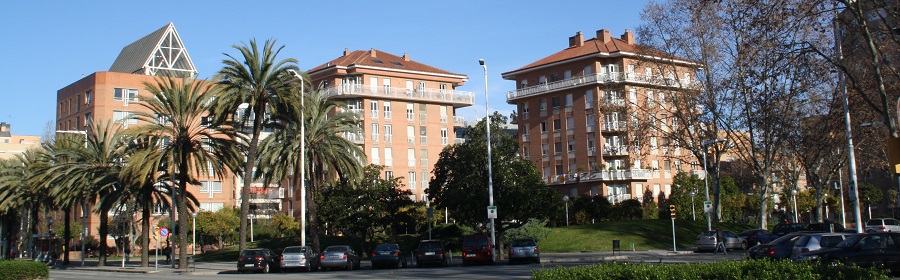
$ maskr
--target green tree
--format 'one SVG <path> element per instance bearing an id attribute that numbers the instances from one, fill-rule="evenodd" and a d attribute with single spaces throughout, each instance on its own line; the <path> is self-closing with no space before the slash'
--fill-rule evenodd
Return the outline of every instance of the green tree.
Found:
<path id="1" fill-rule="evenodd" d="M 563 211 L 563 202 L 561 194 L 545 184 L 540 175 L 532 163 L 518 155 L 518 141 L 508 134 L 504 133 L 500 124 L 506 123 L 506 118 L 495 112 L 491 117 L 491 130 L 495 132 L 491 134 L 492 156 L 493 194 L 498 216 L 497 228 L 502 238 L 501 222 L 514 220 L 525 221 L 531 218 L 548 219 Z M 473 227 L 487 222 L 488 191 L 486 130 L 486 122 L 483 120 L 465 132 L 469 140 L 464 143 L 452 145 L 445 147 L 435 165 L 434 174 L 426 191 L 437 207 L 448 207 L 451 216 L 458 222 Z"/>
<path id="2" fill-rule="evenodd" d="M 239 210 L 231 208 L 223 208 L 215 212 L 203 211 L 198 213 L 196 220 L 198 233 L 203 236 L 209 236 L 215 239 L 218 248 L 222 248 L 226 241 L 232 239 L 235 231 L 239 226 L 240 221 L 239 214 Z"/>
<path id="3" fill-rule="evenodd" d="M 228 59 L 223 60 L 224 67 L 219 71 L 224 84 L 223 90 L 212 103 L 211 111 L 215 117 L 215 123 L 221 124 L 231 119 L 233 125 L 249 133 L 250 138 L 247 142 L 246 157 L 242 171 L 243 183 L 241 197 L 241 214 L 239 250 L 246 249 L 247 230 L 250 201 L 250 185 L 255 175 L 252 171 L 256 165 L 261 130 L 276 125 L 267 114 L 271 113 L 277 115 L 285 100 L 290 99 L 289 95 L 293 77 L 287 70 L 297 71 L 296 60 L 291 58 L 278 61 L 277 57 L 284 46 L 275 48 L 276 40 L 267 40 L 260 51 L 254 38 L 248 44 L 231 46 L 241 54 L 238 58 L 225 53 Z"/>
<path id="4" fill-rule="evenodd" d="M 672 190 L 668 200 L 670 205 L 675 205 L 677 213 L 676 219 L 686 220 L 695 218 L 706 221 L 706 216 L 703 211 L 703 202 L 705 199 L 705 189 L 704 181 L 693 173 L 680 172 L 674 177 Z M 693 216 L 691 211 L 694 211 Z M 694 195 L 691 195 L 692 191 Z"/>
<path id="5" fill-rule="evenodd" d="M 179 267 L 187 267 L 187 230 L 190 226 L 188 217 L 191 212 L 187 203 L 192 196 L 187 190 L 188 184 L 195 185 L 199 184 L 198 175 L 217 176 L 221 177 L 229 170 L 239 169 L 240 154 L 239 136 L 229 126 L 217 126 L 212 129 L 202 126 L 202 119 L 210 109 L 212 85 L 205 81 L 196 81 L 192 79 L 163 77 L 156 79 L 155 83 L 144 83 L 151 96 L 140 96 L 138 104 L 148 110 L 147 112 L 135 112 L 134 118 L 147 123 L 128 131 L 139 138 L 163 139 L 157 147 L 149 146 L 153 152 L 144 160 L 149 160 L 152 165 L 161 167 L 168 174 L 175 194 L 176 211 L 183 217 L 177 220 L 178 235 Z M 191 198 L 191 209 L 195 208 L 196 200 Z"/>
<path id="6" fill-rule="evenodd" d="M 552 230 L 546 227 L 547 221 L 545 220 L 540 220 L 532 218 L 530 219 L 524 224 L 519 227 L 507 229 L 504 234 L 504 238 L 509 241 L 519 238 L 533 238 L 539 241 L 547 238 Z"/>
<path id="7" fill-rule="evenodd" d="M 276 229 L 281 235 L 281 237 L 290 236 L 294 236 L 298 235 L 300 228 L 300 224 L 292 217 L 284 213 L 278 213 L 272 217 L 270 225 Z"/>

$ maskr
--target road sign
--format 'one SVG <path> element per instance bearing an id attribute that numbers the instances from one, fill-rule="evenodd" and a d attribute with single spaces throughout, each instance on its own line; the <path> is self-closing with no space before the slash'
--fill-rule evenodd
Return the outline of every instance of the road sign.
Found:
<path id="1" fill-rule="evenodd" d="M 704 201 L 704 212 L 709 213 L 711 213 L 713 209 L 711 201 Z"/>
<path id="2" fill-rule="evenodd" d="M 497 217 L 497 207 L 495 206 L 488 206 L 487 209 L 488 218 L 491 219 L 496 219 Z"/>
<path id="3" fill-rule="evenodd" d="M 167 228 L 161 228 L 159 232 L 160 232 L 160 236 L 168 236 L 169 231 L 168 230 Z"/>

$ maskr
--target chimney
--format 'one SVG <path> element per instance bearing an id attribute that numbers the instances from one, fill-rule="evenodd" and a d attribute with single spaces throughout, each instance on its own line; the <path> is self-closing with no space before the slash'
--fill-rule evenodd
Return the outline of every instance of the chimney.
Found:
<path id="1" fill-rule="evenodd" d="M 628 29 L 627 28 L 625 32 L 622 36 L 621 34 L 621 40 L 625 41 L 626 43 L 630 45 L 634 45 L 635 43 L 634 34 Z"/>
<path id="2" fill-rule="evenodd" d="M 3 123 L 0 123 L 0 132 L 10 132 L 10 124 L 5 122 L 1 122 Z"/>
<path id="3" fill-rule="evenodd" d="M 611 38 L 610 31 L 605 29 L 601 29 L 596 32 L 596 38 L 603 43 L 607 43 L 611 41 Z"/>
<path id="4" fill-rule="evenodd" d="M 410 57 L 409 57 L 408 53 L 404 53 L 403 58 L 404 61 L 410 61 Z"/>
<path id="5" fill-rule="evenodd" d="M 343 56 L 348 56 L 350 53 L 348 48 L 345 48 L 344 53 L 343 51 Z"/>
<path id="6" fill-rule="evenodd" d="M 583 35 L 581 31 L 578 31 L 575 36 L 569 37 L 569 47 L 579 47 L 583 46 L 584 42 Z"/>
<path id="7" fill-rule="evenodd" d="M 373 47 L 370 51 L 370 56 L 374 58 L 375 57 L 377 57 L 377 52 Z"/>

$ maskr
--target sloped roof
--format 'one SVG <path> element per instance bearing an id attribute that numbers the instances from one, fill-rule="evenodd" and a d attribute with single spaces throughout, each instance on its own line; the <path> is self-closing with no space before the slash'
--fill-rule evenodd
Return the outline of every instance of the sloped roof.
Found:
<path id="1" fill-rule="evenodd" d="M 621 52 L 635 53 L 639 48 L 635 45 L 630 44 L 618 38 L 613 38 L 608 42 L 604 43 L 596 38 L 592 39 L 586 40 L 582 46 L 573 46 L 536 61 L 524 66 L 509 72 L 516 72 L 527 69 L 579 57 L 601 53 L 611 54 Z"/>
<path id="2" fill-rule="evenodd" d="M 196 76 L 197 72 L 172 22 L 124 47 L 110 68 L 109 72 L 114 72 L 163 76 L 169 76 L 182 75 L 186 73 Z"/>
<path id="3" fill-rule="evenodd" d="M 325 63 L 311 69 L 307 72 L 312 73 L 332 67 L 343 67 L 362 66 L 411 71 L 445 75 L 466 76 L 463 74 L 454 73 L 408 59 L 408 54 L 401 57 L 375 49 L 366 51 L 358 50 L 351 52 L 345 50 L 344 55 Z"/>

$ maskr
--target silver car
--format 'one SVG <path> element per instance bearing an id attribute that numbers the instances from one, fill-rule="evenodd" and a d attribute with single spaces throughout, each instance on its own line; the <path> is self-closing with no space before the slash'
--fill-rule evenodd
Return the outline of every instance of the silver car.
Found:
<path id="1" fill-rule="evenodd" d="M 696 246 L 698 251 L 704 251 L 706 250 L 711 251 L 715 250 L 716 244 L 716 231 L 707 231 L 697 236 Z M 747 241 L 743 238 L 737 235 L 730 231 L 722 230 L 721 233 L 725 240 L 724 242 L 726 249 L 736 249 L 747 250 Z"/>
<path id="2" fill-rule="evenodd" d="M 300 269 L 309 272 L 318 268 L 319 258 L 317 254 L 308 246 L 291 246 L 284 248 L 281 257 L 280 266 L 283 271 L 294 269 Z"/>
<path id="3" fill-rule="evenodd" d="M 540 263 L 540 254 L 539 250 L 538 245 L 535 239 L 531 238 L 520 238 L 512 241 L 509 248 L 509 263 L 511 264 L 519 262 L 532 261 L 536 263 Z"/>
<path id="4" fill-rule="evenodd" d="M 814 251 L 826 248 L 833 248 L 838 244 L 846 239 L 846 237 L 852 235 L 851 233 L 808 233 L 799 237 L 795 242 L 792 249 L 791 258 L 797 258 L 801 253 L 805 253 L 810 251 Z"/>
<path id="5" fill-rule="evenodd" d="M 348 270 L 360 269 L 360 257 L 350 246 L 344 245 L 337 245 L 335 246 L 329 246 L 321 253 L 319 266 L 322 268 L 332 269 L 337 268 L 342 268 Z"/>

